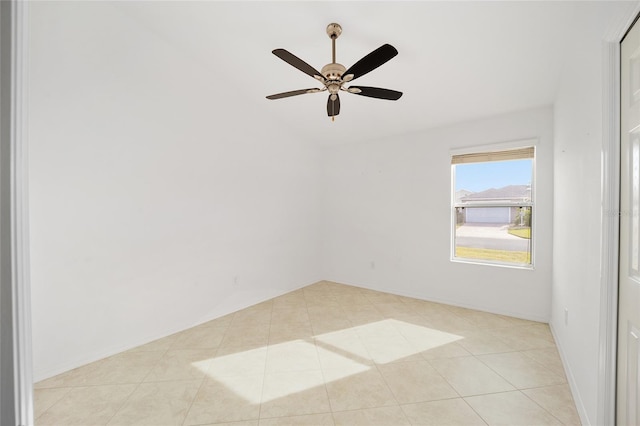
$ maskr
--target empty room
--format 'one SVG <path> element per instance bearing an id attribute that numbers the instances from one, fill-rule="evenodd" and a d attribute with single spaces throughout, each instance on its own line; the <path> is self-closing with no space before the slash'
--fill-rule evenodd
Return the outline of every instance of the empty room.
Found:
<path id="1" fill-rule="evenodd" d="M 640 420 L 640 171 L 640 25 L 633 26 L 640 1 L 409 1 L 405 2 L 47 1 L 2 1 L 2 93 L 1 326 L 2 425 L 575 425 L 638 424 Z"/>

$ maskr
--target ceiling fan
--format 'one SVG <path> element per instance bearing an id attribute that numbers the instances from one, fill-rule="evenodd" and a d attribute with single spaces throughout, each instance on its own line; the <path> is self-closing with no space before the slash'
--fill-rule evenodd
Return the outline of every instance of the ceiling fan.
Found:
<path id="1" fill-rule="evenodd" d="M 338 94 L 340 90 L 355 94 L 379 99 L 396 100 L 402 96 L 402 92 L 383 88 L 363 86 L 351 86 L 347 87 L 344 85 L 372 71 L 396 56 L 399 52 L 392 46 L 386 43 L 362 58 L 348 69 L 336 62 L 336 39 L 340 36 L 342 29 L 338 23 L 332 23 L 327 26 L 326 32 L 332 41 L 332 62 L 324 66 L 320 72 L 299 58 L 284 49 L 276 49 L 272 51 L 274 55 L 322 83 L 324 87 L 297 90 L 266 96 L 271 100 L 284 98 L 304 94 L 328 91 L 327 114 L 333 121 L 340 111 L 340 99 Z"/>

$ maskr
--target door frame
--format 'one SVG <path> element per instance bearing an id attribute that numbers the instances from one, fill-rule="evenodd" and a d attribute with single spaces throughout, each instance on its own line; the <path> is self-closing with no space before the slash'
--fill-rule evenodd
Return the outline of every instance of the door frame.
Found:
<path id="1" fill-rule="evenodd" d="M 27 3 L 20 0 L 0 1 L 0 91 L 1 95 L 0 104 L 0 248 L 2 255 L 0 266 L 0 303 L 2 307 L 0 334 L 0 424 L 33 425 L 33 403 L 31 314 L 28 217 L 27 160 L 28 149 L 26 132 L 27 80 Z"/>
<path id="2" fill-rule="evenodd" d="M 601 219 L 601 284 L 599 344 L 598 394 L 597 424 L 615 424 L 616 408 L 616 379 L 618 300 L 619 269 L 620 194 L 620 43 L 640 13 L 640 1 L 629 12 L 628 16 L 617 27 L 613 27 L 603 40 L 602 56 L 603 70 L 603 137 L 601 163 L 602 184 L 601 199 L 602 204 Z"/>

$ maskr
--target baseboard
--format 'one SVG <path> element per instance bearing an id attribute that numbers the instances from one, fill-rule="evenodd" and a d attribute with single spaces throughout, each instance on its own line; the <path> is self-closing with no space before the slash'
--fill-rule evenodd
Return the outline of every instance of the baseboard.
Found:
<path id="1" fill-rule="evenodd" d="M 582 425 L 591 426 L 586 409 L 578 389 L 576 381 L 569 364 L 568 363 L 560 341 L 557 337 L 552 323 L 548 323 L 557 348 L 563 365 L 572 396 L 574 400 Z"/>
<path id="2" fill-rule="evenodd" d="M 369 290 L 373 290 L 406 297 L 458 307 L 476 310 L 484 312 L 507 316 L 532 321 L 545 323 L 549 323 L 549 317 L 532 314 L 489 308 L 472 304 L 465 304 L 450 300 L 438 298 L 429 297 L 419 294 L 394 290 L 386 288 L 341 282 L 340 281 L 326 280 L 333 282 Z"/>

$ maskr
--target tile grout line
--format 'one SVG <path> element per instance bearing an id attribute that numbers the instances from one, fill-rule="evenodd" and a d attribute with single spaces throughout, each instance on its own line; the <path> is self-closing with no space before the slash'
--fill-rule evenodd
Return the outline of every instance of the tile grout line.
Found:
<path id="1" fill-rule="evenodd" d="M 386 385 L 388 390 L 394 399 L 396 403 L 396 406 L 399 408 L 402 415 L 409 425 L 411 422 L 405 412 L 402 408 L 400 402 L 399 402 L 397 397 L 389 385 L 389 384 L 383 373 L 380 370 L 377 363 L 374 362 L 376 369 L 382 378 Z M 377 408 L 381 408 L 383 407 L 379 407 Z"/>
<path id="2" fill-rule="evenodd" d="M 66 392 L 61 396 L 50 406 L 36 417 L 33 419 L 36 420 L 41 417 L 47 412 L 54 406 L 60 402 L 73 388 L 74 387 L 62 387 L 60 388 L 45 388 L 48 389 L 66 389 Z M 35 393 L 36 389 L 35 391 L 34 389 L 34 395 Z"/>
<path id="3" fill-rule="evenodd" d="M 438 370 L 430 361 L 432 360 L 425 359 L 425 360 L 428 364 L 435 372 L 437 374 L 455 391 L 459 398 L 464 398 L 460 393 L 453 385 L 453 384 L 449 382 L 443 374 L 438 371 Z"/>
<path id="4" fill-rule="evenodd" d="M 523 392 L 522 390 L 518 389 L 518 390 L 522 395 L 535 404 L 554 418 L 558 420 L 561 424 L 564 424 L 565 423 L 558 418 L 551 412 L 549 410 L 542 406 Z"/>
<path id="5" fill-rule="evenodd" d="M 477 357 L 475 358 L 510 384 L 517 390 L 543 387 L 552 386 L 558 384 L 535 386 L 524 388 L 519 387 L 508 379 L 502 374 L 497 371 L 488 364 L 481 359 Z M 546 366 L 539 362 L 528 357 L 522 352 L 526 351 L 516 351 L 512 352 L 504 352 L 510 354 L 518 353 L 523 355 L 526 358 L 545 369 L 547 371 L 556 375 L 553 371 L 549 370 Z M 485 354 L 479 356 L 499 355 L 504 353 L 499 353 L 495 354 Z"/>
<path id="6" fill-rule="evenodd" d="M 186 422 L 197 397 L 205 382 L 207 377 L 206 372 L 201 380 L 200 384 L 197 389 L 191 402 L 188 409 L 186 411 L 182 424 L 184 426 Z M 233 319 L 235 312 L 225 327 L 224 325 L 224 332 L 219 344 L 215 349 L 215 353 L 213 356 L 215 359 L 219 351 L 220 346 L 230 327 Z"/>
<path id="7" fill-rule="evenodd" d="M 158 357 L 156 361 L 146 374 L 141 379 L 136 385 L 136 386 L 133 390 L 122 403 L 114 413 L 104 425 L 109 425 L 109 424 L 125 406 L 132 396 L 140 387 L 144 381 L 158 364 L 160 363 L 160 361 L 166 354 L 169 350 L 170 346 L 163 351 L 162 355 Z"/>
<path id="8" fill-rule="evenodd" d="M 468 402 L 463 396 L 462 398 L 461 398 L 464 402 L 480 419 L 487 425 L 489 425 L 489 422 L 483 417 L 482 417 L 481 413 L 477 412 Z"/>
<path id="9" fill-rule="evenodd" d="M 316 337 L 311 324 L 311 330 L 312 334 L 311 338 L 313 338 L 314 346 L 316 350 L 316 355 L 318 358 L 318 363 L 320 368 L 321 376 L 322 374 L 323 385 L 327 399 L 329 407 L 329 413 L 331 417 L 334 426 L 336 422 L 334 415 L 334 411 L 331 403 L 331 399 L 328 392 L 326 378 L 318 350 L 318 346 L 316 343 Z M 310 319 L 309 308 L 305 298 L 304 300 L 306 309 L 310 322 L 312 321 Z"/>
<path id="10" fill-rule="evenodd" d="M 263 379 L 261 389 L 260 401 L 258 405 L 258 425 L 262 417 L 262 410 L 265 388 L 266 384 L 267 370 L 267 365 L 269 358 L 269 351 L 271 344 L 271 330 L 273 323 L 273 310 L 274 306 L 273 299 L 268 299 L 271 301 L 270 308 L 269 323 L 266 347 L 265 354 L 265 358 L 262 375 Z"/>
<path id="11" fill-rule="evenodd" d="M 136 386 L 123 402 L 122 402 L 118 408 L 105 424 L 103 425 L 108 426 L 109 424 L 126 404 L 127 402 L 136 391 L 139 387 L 142 382 L 141 382 L 136 385 Z"/>
<path id="12" fill-rule="evenodd" d="M 185 425 L 188 418 L 189 414 L 198 395 L 198 394 L 202 388 L 206 379 L 206 372 L 205 375 L 201 380 L 197 390 L 195 392 L 188 409 L 187 409 L 185 413 L 184 418 L 181 424 L 184 426 Z M 216 352 L 217 354 L 217 349 Z"/>

